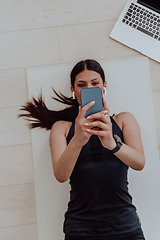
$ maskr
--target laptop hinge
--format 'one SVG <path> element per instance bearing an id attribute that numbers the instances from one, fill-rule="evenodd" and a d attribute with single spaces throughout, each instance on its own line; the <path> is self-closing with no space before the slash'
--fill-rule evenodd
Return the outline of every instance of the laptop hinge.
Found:
<path id="1" fill-rule="evenodd" d="M 142 2 L 144 1 L 138 0 L 137 3 L 138 3 L 148 8 L 149 8 L 154 11 L 158 13 L 160 13 L 160 9 L 158 9 L 154 7 L 150 6 L 152 5 L 147 5 L 149 4 Z"/>

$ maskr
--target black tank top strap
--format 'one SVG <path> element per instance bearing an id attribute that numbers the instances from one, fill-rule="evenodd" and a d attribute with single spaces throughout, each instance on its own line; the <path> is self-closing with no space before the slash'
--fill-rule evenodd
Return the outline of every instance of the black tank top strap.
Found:
<path id="1" fill-rule="evenodd" d="M 76 121 L 73 121 L 67 136 L 67 145 L 69 143 L 74 134 L 75 122 Z"/>
<path id="2" fill-rule="evenodd" d="M 124 142 L 123 133 L 122 131 L 116 122 L 113 117 L 115 114 L 114 114 L 111 116 L 110 117 L 112 125 L 112 129 L 113 135 L 115 134 L 119 136 L 121 138 L 122 142 Z"/>

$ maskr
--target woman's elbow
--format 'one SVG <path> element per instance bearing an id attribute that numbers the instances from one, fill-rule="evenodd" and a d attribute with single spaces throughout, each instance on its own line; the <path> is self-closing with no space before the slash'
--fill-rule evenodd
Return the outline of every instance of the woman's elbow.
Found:
<path id="1" fill-rule="evenodd" d="M 144 169 L 145 165 L 145 157 L 142 157 L 142 158 L 137 165 L 135 169 L 135 170 L 140 171 L 142 171 Z"/>
<path id="2" fill-rule="evenodd" d="M 59 183 L 63 183 L 67 181 L 69 179 L 63 179 L 55 177 L 56 179 Z"/>
<path id="3" fill-rule="evenodd" d="M 55 173 L 57 172 L 55 171 L 54 170 L 54 175 L 56 179 L 59 183 L 63 183 L 67 181 L 69 179 L 63 175 Z"/>

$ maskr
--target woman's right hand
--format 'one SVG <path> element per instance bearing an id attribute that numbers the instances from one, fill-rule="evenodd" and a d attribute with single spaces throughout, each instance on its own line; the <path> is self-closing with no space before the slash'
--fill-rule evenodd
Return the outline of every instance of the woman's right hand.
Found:
<path id="1" fill-rule="evenodd" d="M 86 127 L 84 125 L 85 121 L 86 123 L 87 121 L 85 117 L 86 111 L 95 104 L 95 101 L 91 102 L 86 105 L 82 108 L 83 107 L 79 106 L 79 113 L 75 121 L 75 131 L 74 138 L 76 141 L 76 145 L 79 147 L 83 147 L 89 140 L 92 134 L 86 131 Z"/>

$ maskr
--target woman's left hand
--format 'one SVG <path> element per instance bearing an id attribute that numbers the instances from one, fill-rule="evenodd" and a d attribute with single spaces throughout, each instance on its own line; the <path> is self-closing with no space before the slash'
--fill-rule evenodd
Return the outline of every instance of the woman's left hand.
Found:
<path id="1" fill-rule="evenodd" d="M 113 137 L 112 132 L 112 125 L 109 114 L 109 110 L 106 102 L 103 96 L 103 102 L 104 110 L 95 114 L 93 114 L 86 118 L 84 125 L 86 127 L 86 131 L 90 133 L 98 136 L 101 142 L 104 147 L 110 150 L 114 149 L 116 145 L 116 143 Z"/>

